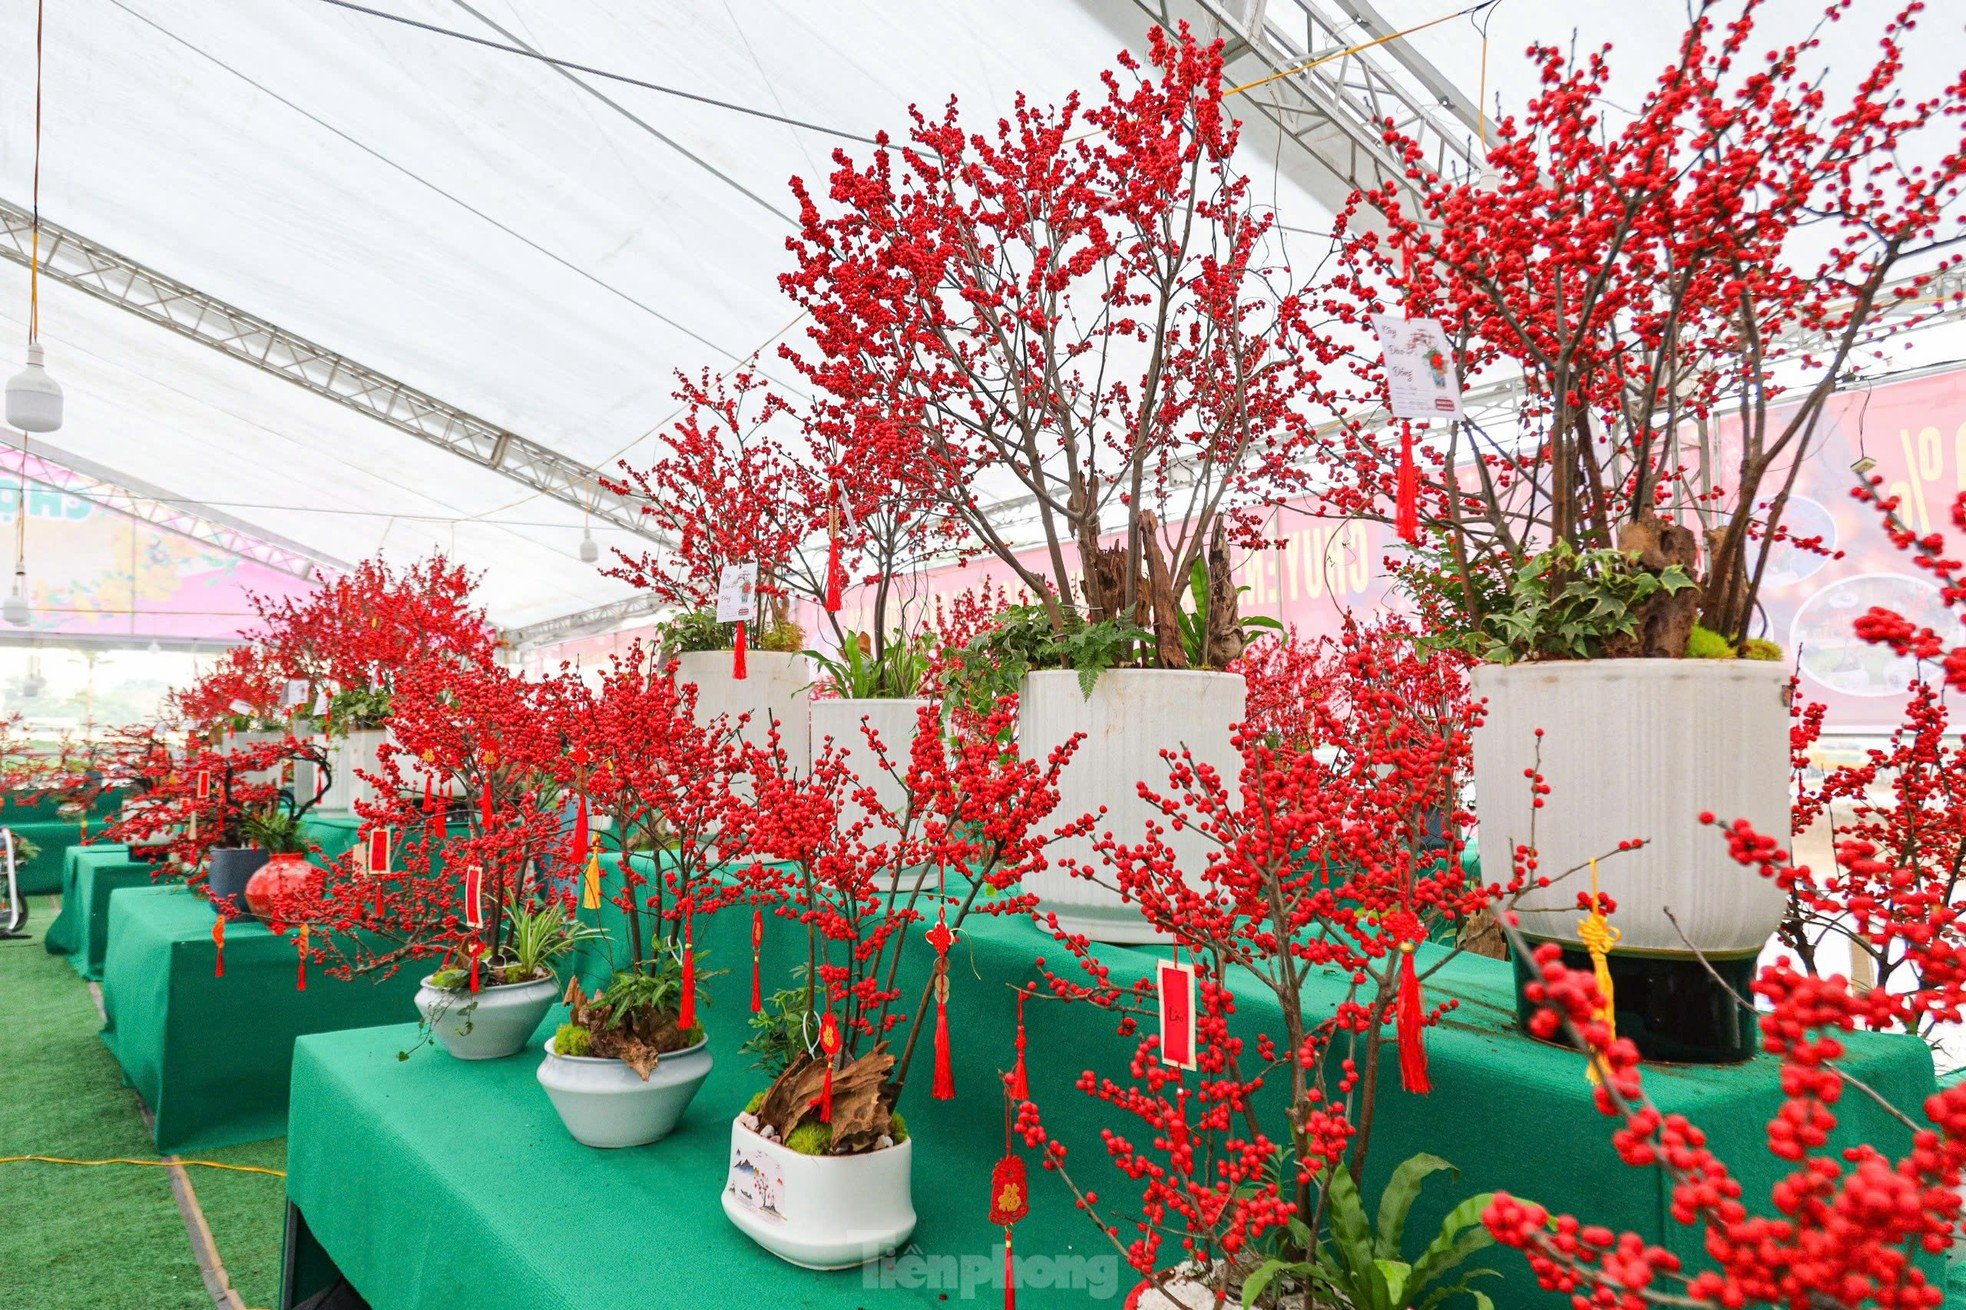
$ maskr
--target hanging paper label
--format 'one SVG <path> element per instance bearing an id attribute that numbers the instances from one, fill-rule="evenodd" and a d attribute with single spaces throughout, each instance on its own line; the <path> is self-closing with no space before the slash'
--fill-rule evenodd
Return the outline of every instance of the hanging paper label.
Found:
<path id="1" fill-rule="evenodd" d="M 467 866 L 464 872 L 464 896 L 467 925 L 473 928 L 483 927 L 483 909 L 482 905 L 483 879 L 481 866 L 474 863 Z"/>
<path id="2" fill-rule="evenodd" d="M 250 716 L 253 712 L 253 706 L 242 699 L 236 699 L 230 702 L 229 707 L 234 714 L 242 716 Z"/>
<path id="3" fill-rule="evenodd" d="M 285 683 L 282 699 L 283 708 L 293 708 L 302 705 L 307 699 L 307 682 L 302 679 L 289 679 Z"/>
<path id="4" fill-rule="evenodd" d="M 378 828 L 371 831 L 368 838 L 367 853 L 368 872 L 372 877 L 389 871 L 391 860 L 391 837 L 390 830 L 386 828 Z"/>
<path id="5" fill-rule="evenodd" d="M 717 596 L 716 619 L 719 623 L 748 622 L 756 617 L 756 588 L 758 565 L 754 562 L 726 565 L 721 571 Z"/>
<path id="6" fill-rule="evenodd" d="M 1196 1067 L 1197 1032 L 1196 1028 L 1195 975 L 1191 966 L 1166 960 L 1158 962 L 1157 985 L 1159 1004 L 1161 1057 L 1164 1063 L 1192 1070 Z"/>
<path id="7" fill-rule="evenodd" d="M 1397 417 L 1407 419 L 1463 418 L 1461 388 L 1448 340 L 1439 322 L 1432 319 L 1408 319 L 1376 314 L 1370 319 L 1383 347 L 1390 410 Z"/>
<path id="8" fill-rule="evenodd" d="M 200 769 L 196 775 L 194 796 L 198 800 L 204 800 L 209 799 L 211 791 L 211 775 L 209 769 Z"/>

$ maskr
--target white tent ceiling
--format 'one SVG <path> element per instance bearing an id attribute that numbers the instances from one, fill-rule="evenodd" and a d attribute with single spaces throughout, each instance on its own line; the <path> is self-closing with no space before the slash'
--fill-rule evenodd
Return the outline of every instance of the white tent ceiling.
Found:
<path id="1" fill-rule="evenodd" d="M 53 222 L 591 466 L 649 454 L 678 369 L 721 368 L 775 342 L 792 316 L 774 286 L 790 224 L 789 177 L 821 175 L 834 147 L 869 148 L 700 103 L 602 81 L 311 0 L 69 0 L 49 6 L 42 210 Z M 44 286 L 43 335 L 70 402 L 60 447 L 340 560 L 441 548 L 486 571 L 484 597 L 497 623 L 521 625 L 627 596 L 628 588 L 576 560 L 580 511 L 67 288 Z M 1149 20 L 1130 0 L 724 1 L 622 5 L 589 0 L 374 0 L 391 12 L 859 134 L 902 127 L 910 103 L 1006 110 L 1019 90 L 1046 102 L 1092 86 L 1122 41 L 1139 47 Z M 0 197 L 26 204 L 31 162 L 33 4 L 0 9 Z M 1521 0 L 1495 9 L 1488 86 L 1513 102 L 1530 88 L 1519 53 L 1532 35 L 1548 35 L 1546 6 Z M 1329 218 L 1284 152 L 1252 132 L 1249 167 L 1270 179 L 1285 221 L 1316 230 Z M 1632 38 L 1653 68 L 1665 57 L 1658 15 L 1600 1 L 1564 12 L 1592 38 Z M 1465 20 L 1414 39 L 1471 96 L 1480 72 L 1480 40 Z M 0 360 L 16 356 L 25 318 L 26 272 L 0 264 Z M 1393 27 L 1439 16 L 1425 0 L 1387 0 Z M 633 542 L 597 528 L 603 545 Z"/>

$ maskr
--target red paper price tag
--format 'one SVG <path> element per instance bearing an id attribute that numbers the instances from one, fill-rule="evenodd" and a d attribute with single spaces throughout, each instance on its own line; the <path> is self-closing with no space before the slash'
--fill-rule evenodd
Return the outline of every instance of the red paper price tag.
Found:
<path id="1" fill-rule="evenodd" d="M 1159 1006 L 1161 1057 L 1164 1063 L 1188 1069 L 1195 1069 L 1197 1038 L 1195 976 L 1191 966 L 1164 959 L 1158 963 L 1157 982 Z"/>

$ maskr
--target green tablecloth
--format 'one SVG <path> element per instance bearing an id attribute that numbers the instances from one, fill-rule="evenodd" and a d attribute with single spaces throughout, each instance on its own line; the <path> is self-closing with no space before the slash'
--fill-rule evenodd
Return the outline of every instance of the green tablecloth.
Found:
<path id="1" fill-rule="evenodd" d="M 38 818 L 26 821 L 0 820 L 19 837 L 28 838 L 40 848 L 36 858 L 19 863 L 17 873 L 21 890 L 28 894 L 45 894 L 61 890 L 67 852 L 83 843 L 84 834 L 80 822 Z M 100 833 L 104 825 L 100 818 L 91 818 L 89 833 Z"/>
<path id="2" fill-rule="evenodd" d="M 47 933 L 44 946 L 49 953 L 68 955 L 71 963 L 84 979 L 100 979 L 108 937 L 109 908 L 114 891 L 154 885 L 155 867 L 145 861 L 131 859 L 125 845 L 102 845 L 70 849 L 63 881 L 61 913 Z"/>
<path id="3" fill-rule="evenodd" d="M 359 817 L 349 811 L 312 811 L 302 820 L 301 835 L 310 843 L 321 848 L 321 860 L 331 864 L 353 849 L 358 839 L 361 821 Z"/>
<path id="4" fill-rule="evenodd" d="M 284 1132 L 294 1039 L 300 1035 L 395 1022 L 415 1013 L 411 1000 L 421 971 L 408 968 L 387 981 L 335 981 L 318 967 L 310 967 L 307 991 L 297 991 L 297 951 L 292 943 L 256 923 L 233 921 L 225 934 L 225 977 L 215 978 L 214 912 L 205 899 L 179 887 L 125 890 L 111 898 L 102 990 L 107 1022 L 102 1034 L 130 1082 L 155 1114 L 154 1138 L 160 1152 L 204 1148 L 278 1136 Z"/>
<path id="5" fill-rule="evenodd" d="M 676 1134 L 648 1148 L 593 1152 L 568 1137 L 535 1079 L 537 1046 L 509 1060 L 465 1065 L 428 1046 L 399 1062 L 413 1027 L 322 1034 L 296 1043 L 288 1151 L 289 1195 L 312 1235 L 288 1254 L 295 1268 L 314 1267 L 323 1250 L 378 1310 L 445 1310 L 465 1304 L 509 1309 L 913 1305 L 962 1297 L 921 1265 L 913 1288 L 880 1283 L 878 1270 L 823 1275 L 794 1269 L 753 1246 L 720 1212 L 732 1117 L 763 1081 L 740 1052 L 749 990 L 748 914 L 730 913 L 697 922 L 709 966 L 729 971 L 707 985 L 714 1070 Z M 1661 1179 L 1618 1163 L 1576 1053 L 1529 1040 L 1513 1031 L 1509 966 L 1467 957 L 1429 981 L 1430 997 L 1458 996 L 1462 1006 L 1428 1038 L 1435 1092 L 1424 1098 L 1405 1095 L 1394 1075 L 1381 1095 L 1367 1190 L 1375 1197 L 1391 1167 L 1417 1150 L 1433 1151 L 1461 1167 L 1458 1181 L 1429 1187 L 1409 1231 L 1431 1232 L 1449 1205 L 1475 1191 L 1499 1187 L 1660 1241 L 1694 1260 L 1699 1237 L 1670 1223 Z M 970 1294 L 992 1304 L 1002 1235 L 987 1224 L 987 1175 L 1004 1148 L 996 1076 L 1013 1061 L 1014 1000 L 1009 986 L 1032 978 L 1032 958 L 1063 954 L 1028 921 L 977 924 L 953 953 L 952 992 L 956 1101 L 931 1101 L 925 1044 L 902 1104 L 916 1141 L 917 1250 L 987 1282 Z M 1089 1006 L 1030 1005 L 1030 1083 L 1051 1128 L 1071 1149 L 1074 1174 L 1109 1204 L 1139 1193 L 1106 1163 L 1099 1127 L 1135 1128 L 1072 1085 L 1087 1067 L 1120 1076 L 1135 1047 Z M 1728 1068 L 1653 1067 L 1647 1083 L 1663 1109 L 1693 1114 L 1745 1184 L 1750 1201 L 1764 1201 L 1779 1170 L 1765 1150 L 1765 1123 L 1781 1101 L 1773 1061 Z M 1057 1179 L 1033 1169 L 1033 1214 L 1018 1230 L 1019 1258 L 1044 1257 L 1047 1271 L 1079 1270 L 1074 1286 L 1020 1288 L 1022 1306 L 1079 1305 L 1125 1291 L 1131 1280 Z M 1853 1037 L 1852 1070 L 1899 1104 L 1915 1106 L 1934 1085 L 1930 1055 L 1912 1039 Z M 1506 1279 L 1484 1285 L 1499 1306 L 1552 1306 L 1514 1252 L 1488 1256 Z M 1844 1102 L 1845 1136 L 1901 1151 L 1905 1135 L 1863 1098 Z M 767 987 L 786 978 L 805 948 L 797 928 L 774 918 L 767 927 Z M 1239 990 L 1239 1025 L 1277 1031 L 1274 1005 L 1252 987 Z M 1152 953 L 1112 947 L 1104 955 L 1119 983 L 1146 975 Z M 1306 987 L 1306 1004 L 1328 1010 L 1340 984 L 1323 978 Z M 919 995 L 927 951 L 904 974 L 904 996 Z"/>

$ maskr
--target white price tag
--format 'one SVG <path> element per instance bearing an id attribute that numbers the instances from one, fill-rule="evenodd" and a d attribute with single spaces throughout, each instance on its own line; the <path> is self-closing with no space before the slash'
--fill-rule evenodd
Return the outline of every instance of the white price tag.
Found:
<path id="1" fill-rule="evenodd" d="M 1407 419 L 1463 418 L 1460 385 L 1446 334 L 1438 321 L 1431 319 L 1408 319 L 1376 314 L 1371 319 L 1384 351 L 1390 408 L 1396 417 Z"/>
<path id="2" fill-rule="evenodd" d="M 747 622 L 755 618 L 757 613 L 756 590 L 758 567 L 756 563 L 738 563 L 724 566 L 720 576 L 716 608 L 716 620 L 720 623 Z"/>
<path id="3" fill-rule="evenodd" d="M 286 681 L 282 701 L 283 707 L 290 708 L 302 705 L 307 699 L 307 684 L 305 680 L 299 679 L 290 679 Z"/>

